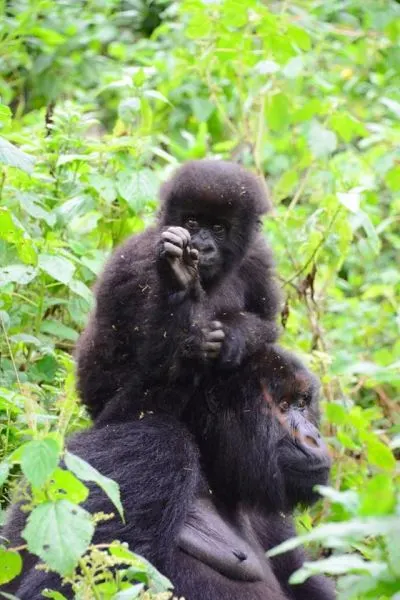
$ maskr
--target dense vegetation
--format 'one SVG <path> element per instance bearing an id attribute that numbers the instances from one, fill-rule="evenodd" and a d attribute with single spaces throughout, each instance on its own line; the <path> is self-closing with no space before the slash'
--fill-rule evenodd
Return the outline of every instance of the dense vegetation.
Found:
<path id="1" fill-rule="evenodd" d="M 318 570 L 337 575 L 341 599 L 400 599 L 400 492 L 399 475 L 400 421 L 399 253 L 400 165 L 400 5 L 392 0 L 288 0 L 266 3 L 255 0 L 123 0 L 57 0 L 16 0 L 0 4 L 0 479 L 2 507 L 6 508 L 22 469 L 27 482 L 16 492 L 31 513 L 25 536 L 28 547 L 75 584 L 76 598 L 161 598 L 167 582 L 150 567 L 116 543 L 109 551 L 89 546 L 96 520 L 81 508 L 71 514 L 71 506 L 81 503 L 88 493 L 83 481 L 97 481 L 121 510 L 117 486 L 69 454 L 59 468 L 65 435 L 89 423 L 75 393 L 72 349 L 92 305 L 91 287 L 109 251 L 129 234 L 140 231 L 153 219 L 159 183 L 178 162 L 212 155 L 237 160 L 265 174 L 276 210 L 264 227 L 274 249 L 285 296 L 282 343 L 302 354 L 323 380 L 325 397 L 323 421 L 335 461 L 331 488 L 321 490 L 326 498 L 310 513 L 299 513 L 299 530 L 311 543 L 316 560 L 297 574 L 297 581 Z M 0 539 L 0 585 L 15 576 L 21 568 L 20 554 Z M 104 581 L 104 568 L 129 561 L 131 568 Z M 41 550 L 51 538 L 52 552 Z M 143 582 L 151 584 L 144 597 Z M 59 526 L 65 536 L 55 536 Z"/>

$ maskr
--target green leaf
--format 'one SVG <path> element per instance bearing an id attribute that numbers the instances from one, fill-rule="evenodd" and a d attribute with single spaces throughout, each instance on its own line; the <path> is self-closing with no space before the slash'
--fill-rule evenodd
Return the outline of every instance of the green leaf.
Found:
<path id="1" fill-rule="evenodd" d="M 361 504 L 359 512 L 360 516 L 365 516 L 382 515 L 391 513 L 395 503 L 395 492 L 393 480 L 391 476 L 387 474 L 377 474 L 365 484 L 361 492 Z"/>
<path id="2" fill-rule="evenodd" d="M 156 200 L 158 193 L 158 179 L 154 172 L 149 169 L 131 172 L 125 171 L 119 174 L 117 181 L 117 190 L 120 195 L 129 205 L 135 212 L 140 212 L 144 207 L 147 202 Z"/>
<path id="3" fill-rule="evenodd" d="M 106 202 L 107 204 L 111 204 L 116 198 L 117 194 L 115 184 L 113 180 L 102 175 L 97 173 L 89 176 L 89 183 Z"/>
<path id="4" fill-rule="evenodd" d="M 71 472 L 60 468 L 57 468 L 52 475 L 49 483 L 47 486 L 47 492 L 49 496 L 53 501 L 55 500 L 66 499 L 76 504 L 79 504 L 83 502 L 87 499 L 89 492 L 88 488 Z"/>
<path id="5" fill-rule="evenodd" d="M 78 332 L 71 328 L 58 321 L 52 320 L 46 320 L 41 323 L 40 330 L 42 332 L 60 339 L 68 340 L 72 342 L 76 342 L 79 337 Z"/>
<path id="6" fill-rule="evenodd" d="M 22 561 L 21 557 L 18 552 L 10 550 L 5 549 L 4 547 L 0 547 L 0 585 L 7 583 L 19 575 L 22 569 Z"/>
<path id="7" fill-rule="evenodd" d="M 42 440 L 34 440 L 24 444 L 21 458 L 21 467 L 25 476 L 34 487 L 40 488 L 50 477 L 58 465 L 60 450 L 56 441 L 51 438 L 46 438 Z"/>
<path id="8" fill-rule="evenodd" d="M 34 164 L 34 158 L 29 155 L 25 153 L 5 139 L 0 136 L 0 163 L 10 166 L 18 168 L 30 174 L 33 170 Z"/>
<path id="9" fill-rule="evenodd" d="M 385 97 L 384 97 L 380 99 L 380 102 L 386 106 L 389 110 L 393 112 L 396 117 L 400 118 L 400 103 L 392 99 Z"/>
<path id="10" fill-rule="evenodd" d="M 311 576 L 319 574 L 326 574 L 335 576 L 353 572 L 360 573 L 366 573 L 371 575 L 377 577 L 387 569 L 385 563 L 381 563 L 363 560 L 362 558 L 355 555 L 347 555 L 333 556 L 322 560 L 311 562 L 305 562 L 301 568 L 290 576 L 289 582 L 292 584 L 301 584 Z"/>
<path id="11" fill-rule="evenodd" d="M 305 544 L 315 542 L 324 543 L 325 546 L 333 548 L 347 547 L 349 543 L 371 536 L 385 535 L 392 532 L 400 536 L 400 521 L 397 517 L 382 517 L 358 519 L 353 519 L 346 522 L 330 523 L 319 526 L 307 534 L 298 536 L 285 541 L 268 552 L 267 556 L 272 557 L 287 552 Z"/>
<path id="12" fill-rule="evenodd" d="M 4 461 L 0 463 L 0 487 L 3 486 L 7 479 L 9 474 L 10 468 L 10 464 L 6 461 Z"/>
<path id="13" fill-rule="evenodd" d="M 191 104 L 193 113 L 197 120 L 201 122 L 203 121 L 207 121 L 214 110 L 214 104 L 205 98 L 197 97 L 191 98 Z"/>
<path id="14" fill-rule="evenodd" d="M 374 437 L 372 437 L 366 441 L 367 447 L 367 458 L 370 463 L 374 465 L 382 468 L 387 470 L 391 470 L 395 469 L 396 465 L 396 461 L 390 448 L 384 444 Z"/>
<path id="15" fill-rule="evenodd" d="M 10 108 L 4 104 L 0 104 L 0 123 L 3 123 L 7 125 L 11 122 L 12 117 L 12 113 Z"/>
<path id="16" fill-rule="evenodd" d="M 75 265 L 65 257 L 47 254 L 41 254 L 38 261 L 39 267 L 54 279 L 68 286 L 68 285 L 72 279 L 75 269 Z"/>
<path id="17" fill-rule="evenodd" d="M 79 559 L 86 551 L 91 541 L 94 531 L 94 525 L 91 515 L 81 507 L 66 500 L 61 500 L 54 502 L 47 502 L 34 508 L 28 518 L 27 524 L 21 535 L 27 542 L 28 550 L 41 558 L 53 569 L 64 576 L 71 574 Z"/>
<path id="18" fill-rule="evenodd" d="M 311 42 L 310 37 L 307 32 L 303 29 L 297 26 L 289 25 L 287 33 L 288 39 L 296 45 L 299 49 L 306 51 L 310 50 L 311 46 Z"/>
<path id="19" fill-rule="evenodd" d="M 335 133 L 334 133 L 316 121 L 313 121 L 308 132 L 308 142 L 312 152 L 316 158 L 321 158 L 329 156 L 337 148 L 337 139 Z"/>
<path id="20" fill-rule="evenodd" d="M 42 596 L 46 598 L 49 598 L 53 600 L 67 600 L 67 599 L 64 595 L 57 591 L 45 589 L 41 591 Z"/>
<path id="21" fill-rule="evenodd" d="M 279 93 L 269 97 L 266 108 L 266 115 L 268 126 L 273 130 L 278 131 L 287 127 L 290 121 L 290 103 L 286 95 L 282 93 Z"/>
<path id="22" fill-rule="evenodd" d="M 104 476 L 88 463 L 81 458 L 67 451 L 66 450 L 64 458 L 65 463 L 68 469 L 72 471 L 78 478 L 84 481 L 90 481 L 96 483 L 106 494 L 117 509 L 123 521 L 124 519 L 123 507 L 121 503 L 119 487 L 117 483 L 108 477 Z"/>
<path id="23" fill-rule="evenodd" d="M 144 584 L 140 583 L 119 592 L 113 596 L 112 600 L 134 600 L 137 598 L 139 598 L 141 593 L 144 589 Z"/>

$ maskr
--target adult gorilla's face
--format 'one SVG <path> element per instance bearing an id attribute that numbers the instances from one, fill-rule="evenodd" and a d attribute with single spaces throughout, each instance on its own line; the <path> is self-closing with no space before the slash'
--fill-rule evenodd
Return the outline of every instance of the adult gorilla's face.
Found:
<path id="1" fill-rule="evenodd" d="M 283 474 L 283 483 L 286 499 L 291 508 L 300 503 L 310 504 L 318 498 L 314 490 L 315 485 L 325 485 L 328 480 L 331 462 L 327 447 L 321 436 L 317 427 L 318 417 L 318 384 L 314 377 L 304 369 L 293 372 L 292 382 L 286 380 L 284 385 L 279 386 L 281 395 L 275 387 L 275 397 L 269 392 L 267 386 L 263 385 L 263 397 L 267 405 L 266 413 L 267 419 L 273 419 L 272 429 L 276 440 L 278 470 Z"/>
<path id="2" fill-rule="evenodd" d="M 201 449 L 205 471 L 213 493 L 221 498 L 225 504 L 234 506 L 239 503 L 272 512 L 290 510 L 298 503 L 309 504 L 315 501 L 317 496 L 313 489 L 316 484 L 327 484 L 331 462 L 327 448 L 318 431 L 318 403 L 319 385 L 316 379 L 295 356 L 275 346 L 269 346 L 260 356 L 254 357 L 236 373 L 220 377 L 207 396 L 208 412 L 200 400 L 194 398 L 188 408 L 190 423 L 194 431 Z"/>

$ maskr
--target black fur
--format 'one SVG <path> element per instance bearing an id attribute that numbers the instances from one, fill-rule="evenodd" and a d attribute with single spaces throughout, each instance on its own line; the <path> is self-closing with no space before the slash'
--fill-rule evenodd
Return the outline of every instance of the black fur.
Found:
<path id="1" fill-rule="evenodd" d="M 131 548 L 149 559 L 174 583 L 176 596 L 193 600 L 333 600 L 335 596 L 332 586 L 325 578 L 313 577 L 300 586 L 289 586 L 288 578 L 304 561 L 303 551 L 297 550 L 270 560 L 263 558 L 263 553 L 294 534 L 291 512 L 298 500 L 306 504 L 315 500 L 311 488 L 316 483 L 326 483 L 331 461 L 315 426 L 318 420 L 318 384 L 296 358 L 277 347 L 271 347 L 245 362 L 237 373 L 227 372 L 217 378 L 213 389 L 205 390 L 202 397 L 194 395 L 180 419 L 166 415 L 146 415 L 143 419 L 96 427 L 77 435 L 69 444 L 70 450 L 119 483 L 126 520 L 125 526 L 118 516 L 99 525 L 94 542 L 110 542 L 115 539 L 127 542 Z M 229 578 L 213 567 L 212 548 L 210 559 L 202 561 L 181 549 L 180 535 L 194 508 L 197 498 L 207 497 L 234 533 L 229 539 L 239 536 L 261 560 L 263 574 L 260 580 L 246 581 Z M 32 557 L 30 570 L 11 588 L 21 600 L 39 600 L 41 589 L 46 586 L 60 589 L 57 576 L 32 570 Z M 86 504 L 90 512 L 116 512 L 102 491 L 94 485 Z M 19 536 L 23 523 L 23 514 L 15 507 L 3 533 L 14 545 L 22 543 Z M 238 560 L 245 560 L 234 547 Z M 306 441 L 315 437 L 315 445 Z M 301 437 L 305 431 L 310 438 Z"/>
<path id="2" fill-rule="evenodd" d="M 103 421 L 123 420 L 128 416 L 150 408 L 148 397 L 155 385 L 176 384 L 174 406 L 178 415 L 195 383 L 194 375 L 209 373 L 209 380 L 223 367 L 235 367 L 247 356 L 265 344 L 276 340 L 277 332 L 275 321 L 279 300 L 275 283 L 271 253 L 258 229 L 258 218 L 268 210 L 268 201 L 260 180 L 236 164 L 220 161 L 203 160 L 186 163 L 161 190 L 162 205 L 156 226 L 130 239 L 115 251 L 105 268 L 96 288 L 96 307 L 78 345 L 78 385 L 81 396 L 92 417 L 96 418 L 111 399 Z M 203 221 L 212 246 L 212 267 L 202 259 L 201 239 L 197 240 L 200 254 L 199 267 L 200 277 L 182 290 L 174 279 L 165 252 L 165 241 L 161 236 L 169 226 L 184 226 L 189 215 Z M 204 338 L 208 324 L 216 320 L 220 322 L 225 336 L 218 360 L 204 360 Z M 226 227 L 223 237 L 209 231 L 208 223 L 215 219 L 222 220 Z"/>

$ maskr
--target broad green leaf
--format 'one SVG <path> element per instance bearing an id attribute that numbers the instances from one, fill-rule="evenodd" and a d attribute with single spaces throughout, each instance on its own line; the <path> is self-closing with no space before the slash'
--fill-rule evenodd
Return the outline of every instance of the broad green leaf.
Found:
<path id="1" fill-rule="evenodd" d="M 38 261 L 39 267 L 54 279 L 68 286 L 73 276 L 75 269 L 75 265 L 69 260 L 63 256 L 46 254 L 41 254 Z"/>
<path id="2" fill-rule="evenodd" d="M 71 574 L 79 559 L 86 551 L 91 541 L 94 531 L 94 525 L 91 515 L 81 507 L 63 499 L 55 502 L 47 502 L 34 508 L 28 518 L 27 524 L 21 535 L 27 542 L 29 551 L 37 555 L 48 564 L 50 568 L 65 576 Z"/>
<path id="3" fill-rule="evenodd" d="M 131 172 L 124 171 L 118 176 L 117 183 L 117 190 L 120 195 L 129 205 L 135 212 L 140 212 L 144 207 L 147 202 L 156 200 L 158 195 L 158 187 L 159 183 L 156 174 L 149 169 L 142 169 L 144 170 Z"/>
<path id="4" fill-rule="evenodd" d="M 91 306 L 93 302 L 93 293 L 80 279 L 74 279 L 70 282 L 69 287 L 73 292 L 86 300 L 86 301 Z"/>
<path id="5" fill-rule="evenodd" d="M 41 323 L 40 332 L 48 334 L 54 336 L 60 339 L 68 340 L 72 342 L 76 342 L 79 336 L 78 332 L 71 328 L 58 321 L 50 320 L 46 320 Z"/>
<path id="6" fill-rule="evenodd" d="M 140 597 L 141 593 L 144 589 L 144 584 L 140 583 L 119 592 L 113 596 L 112 600 L 135 600 L 135 599 Z"/>
<path id="7" fill-rule="evenodd" d="M 42 593 L 42 596 L 46 598 L 50 598 L 52 600 L 67 600 L 67 599 L 64 595 L 57 591 L 44 589 L 41 593 Z"/>
<path id="8" fill-rule="evenodd" d="M 360 516 L 368 516 L 389 514 L 394 507 L 395 499 L 395 492 L 393 479 L 391 475 L 382 473 L 374 476 L 373 478 L 367 481 L 361 492 L 360 496 L 361 504 L 359 512 Z"/>
<path id="9" fill-rule="evenodd" d="M 51 438 L 46 438 L 42 440 L 33 440 L 24 444 L 21 458 L 21 467 L 25 476 L 33 486 L 39 488 L 45 484 L 58 465 L 60 449 L 56 441 Z"/>
<path id="10" fill-rule="evenodd" d="M 10 468 L 10 464 L 6 461 L 4 461 L 0 463 L 0 487 L 3 486 L 7 479 L 9 474 Z"/>
<path id="11" fill-rule="evenodd" d="M 89 177 L 89 183 L 98 193 L 105 200 L 107 204 L 111 204 L 116 198 L 117 194 L 114 180 L 106 177 L 100 174 L 96 173 Z"/>
<path id="12" fill-rule="evenodd" d="M 18 552 L 17 552 L 0 547 L 0 585 L 7 583 L 12 580 L 18 575 L 19 575 L 22 569 L 22 561 L 21 557 Z"/>
<path id="13" fill-rule="evenodd" d="M 31 344 L 39 348 L 40 348 L 44 346 L 43 342 L 36 337 L 32 335 L 23 333 L 20 333 L 10 336 L 11 341 L 16 343 L 21 342 L 25 344 Z"/>
<path id="14" fill-rule="evenodd" d="M 12 118 L 12 114 L 11 109 L 7 106 L 3 104 L 0 104 L 0 123 L 3 123 L 7 125 L 9 124 Z"/>
<path id="15" fill-rule="evenodd" d="M 30 174 L 33 170 L 34 164 L 34 159 L 29 155 L 25 153 L 5 139 L 0 136 L 0 162 L 8 166 L 16 167 Z"/>
<path id="16" fill-rule="evenodd" d="M 76 504 L 79 504 L 83 502 L 87 499 L 89 492 L 88 488 L 71 472 L 60 468 L 57 468 L 52 475 L 49 483 L 47 486 L 47 493 L 52 500 L 66 499 Z"/>
<path id="17" fill-rule="evenodd" d="M 155 593 L 162 592 L 173 587 L 169 579 L 163 575 L 148 561 L 143 557 L 131 551 L 127 548 L 123 546 L 114 544 L 109 548 L 110 554 L 120 559 L 126 560 L 127 564 L 131 565 L 127 572 L 134 579 L 136 574 L 141 573 L 146 574 L 149 580 L 147 583 L 151 590 Z"/>
<path id="18" fill-rule="evenodd" d="M 128 98 L 121 101 L 118 108 L 118 114 L 121 120 L 127 123 L 133 122 L 137 117 L 140 112 L 141 102 L 140 104 L 140 99 L 136 97 Z"/>
<path id="19" fill-rule="evenodd" d="M 18 196 L 20 203 L 22 209 L 28 214 L 35 219 L 44 220 L 50 228 L 55 225 L 56 220 L 56 216 L 52 213 L 45 209 L 41 204 L 38 198 L 36 198 L 34 194 L 23 193 Z"/>
<path id="20" fill-rule="evenodd" d="M 156 99 L 159 100 L 164 103 L 171 105 L 170 101 L 163 94 L 157 90 L 144 90 L 144 95 L 150 98 Z"/>
<path id="21" fill-rule="evenodd" d="M 344 507 L 349 513 L 354 514 L 358 512 L 360 501 L 357 492 L 352 490 L 341 491 L 325 486 L 316 486 L 319 493 L 323 496 L 327 498 L 332 502 L 340 505 Z"/>
<path id="22" fill-rule="evenodd" d="M 353 572 L 360 573 L 366 573 L 371 575 L 377 577 L 387 569 L 385 563 L 381 563 L 363 560 L 362 558 L 355 555 L 347 555 L 333 556 L 326 559 L 310 562 L 306 561 L 300 569 L 291 575 L 289 582 L 294 585 L 302 583 L 311 576 L 319 574 L 326 574 L 335 576 Z"/>
<path id="23" fill-rule="evenodd" d="M 116 482 L 100 473 L 93 467 L 83 459 L 67 451 L 66 450 L 64 458 L 65 463 L 68 469 L 72 471 L 79 479 L 96 483 L 100 487 L 101 487 L 117 509 L 123 521 L 124 519 L 123 507 L 121 503 L 119 487 Z"/>
<path id="24" fill-rule="evenodd" d="M 266 107 L 266 117 L 268 126 L 273 130 L 278 131 L 287 127 L 290 121 L 290 103 L 286 95 L 282 93 L 278 93 L 269 98 Z"/>
<path id="25" fill-rule="evenodd" d="M 191 104 L 194 116 L 196 117 L 198 121 L 207 121 L 210 116 L 213 112 L 215 108 L 214 104 L 206 98 L 195 97 L 191 99 Z"/>
<path id="26" fill-rule="evenodd" d="M 359 210 L 360 206 L 360 192 L 356 190 L 351 191 L 344 193 L 337 193 L 337 197 L 340 203 L 347 208 L 351 212 L 355 213 Z"/>
<path id="27" fill-rule="evenodd" d="M 25 285 L 29 283 L 36 277 L 37 273 L 37 269 L 31 266 L 28 266 L 16 264 L 14 265 L 9 265 L 6 267 L 0 269 L 0 287 L 9 283 L 16 283 L 20 285 Z"/>
<path id="28" fill-rule="evenodd" d="M 312 152 L 316 158 L 323 158 L 328 156 L 337 148 L 337 139 L 335 133 L 331 131 L 316 121 L 313 121 L 308 132 L 308 142 Z"/>
<path id="29" fill-rule="evenodd" d="M 393 531 L 400 536 L 400 520 L 396 517 L 378 517 L 376 518 L 353 519 L 345 522 L 334 522 L 325 524 L 316 528 L 309 533 L 295 537 L 285 541 L 281 544 L 268 552 L 267 556 L 272 557 L 287 552 L 304 544 L 314 542 L 324 543 L 325 546 L 333 548 L 347 547 L 349 543 L 371 536 L 385 535 Z"/>
<path id="30" fill-rule="evenodd" d="M 383 104 L 393 112 L 396 117 L 400 118 L 400 102 L 394 100 L 390 98 L 384 97 L 379 100 Z"/>
<path id="31" fill-rule="evenodd" d="M 396 465 L 396 461 L 390 448 L 375 438 L 371 438 L 366 441 L 367 447 L 367 458 L 370 463 L 376 466 L 380 467 L 384 469 L 391 470 L 395 469 Z"/>
<path id="32" fill-rule="evenodd" d="M 17 221 L 11 212 L 5 207 L 0 207 L 0 239 L 3 239 L 11 243 L 19 241 L 25 233 L 23 228 L 21 224 Z"/>

